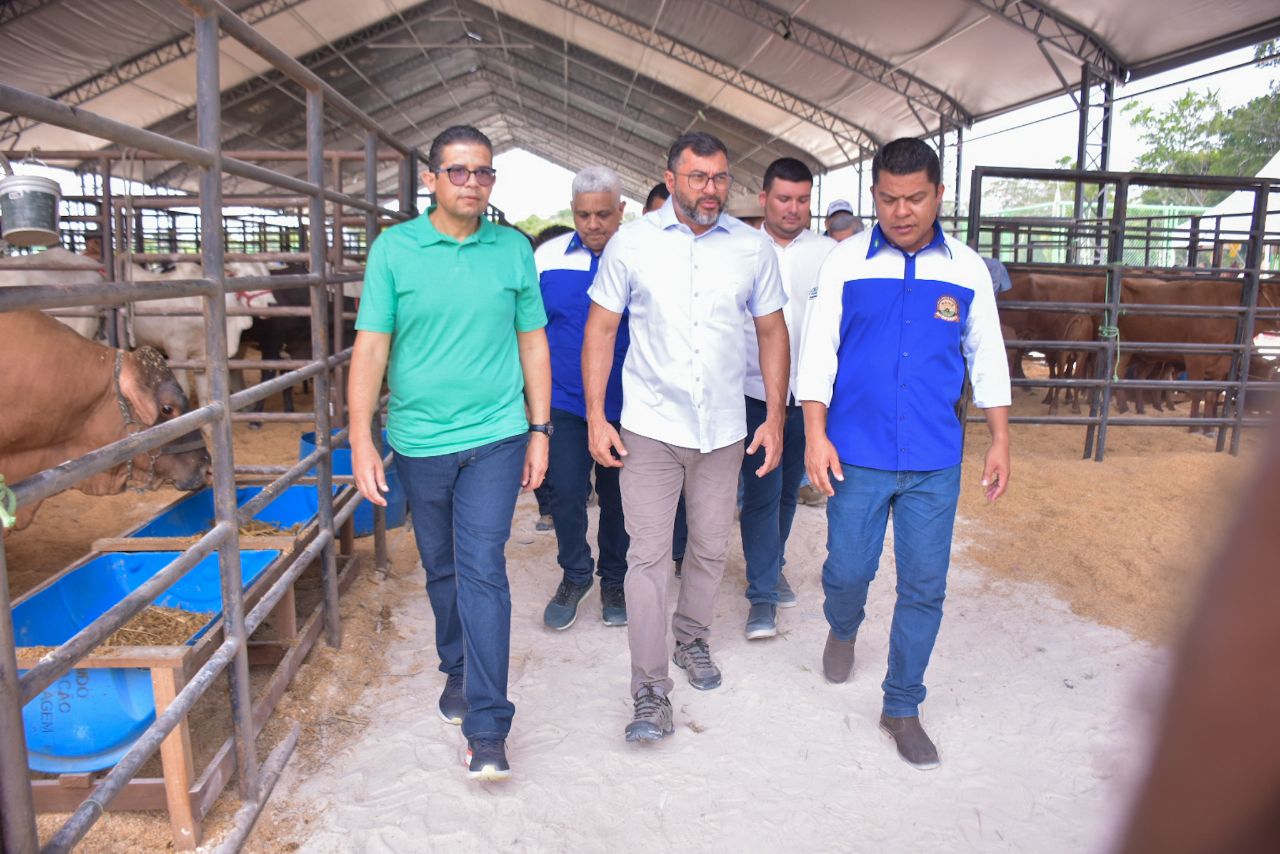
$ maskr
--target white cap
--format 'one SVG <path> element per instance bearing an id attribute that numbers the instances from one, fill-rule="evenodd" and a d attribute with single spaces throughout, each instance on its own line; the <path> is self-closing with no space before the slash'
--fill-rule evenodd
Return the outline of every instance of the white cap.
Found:
<path id="1" fill-rule="evenodd" d="M 828 207 L 825 216 L 830 217 L 837 213 L 844 212 L 854 214 L 853 208 L 848 200 L 840 199 L 836 199 L 831 202 Z"/>

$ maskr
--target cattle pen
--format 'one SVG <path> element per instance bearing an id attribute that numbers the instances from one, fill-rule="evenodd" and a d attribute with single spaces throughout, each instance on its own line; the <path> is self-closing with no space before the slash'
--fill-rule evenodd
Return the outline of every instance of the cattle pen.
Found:
<path id="1" fill-rule="evenodd" d="M 1015 339 L 1019 351 L 1078 352 L 1077 370 L 1046 378 L 1014 377 L 1014 387 L 1088 391 L 1089 415 L 1014 416 L 1014 423 L 1087 426 L 1083 456 L 1103 461 L 1109 426 L 1158 426 L 1215 429 L 1217 450 L 1238 453 L 1243 428 L 1266 425 L 1266 417 L 1250 415 L 1249 397 L 1276 391 L 1280 382 L 1250 378 L 1250 366 L 1263 350 L 1254 339 L 1260 330 L 1280 331 L 1280 232 L 1268 227 L 1280 208 L 1280 181 L 1266 178 L 1238 178 L 1048 169 L 1021 169 L 979 166 L 973 170 L 967 227 L 967 242 L 982 254 L 1003 260 L 1015 279 L 1037 273 L 1062 274 L 1099 285 L 1089 299 L 1034 299 L 1017 287 L 999 302 L 1002 320 L 1020 312 L 1041 312 L 1061 319 L 1083 318 L 1091 334 L 1070 339 L 1040 334 Z M 1195 188 L 1240 194 L 1249 200 L 1247 224 L 1202 223 L 1200 216 L 1178 223 L 1127 216 L 1130 197 L 1149 187 Z M 1062 219 L 982 215 L 984 182 L 997 179 L 1055 182 L 1076 198 L 1073 215 Z M 1198 396 L 1226 394 L 1223 412 L 1206 402 L 1204 414 L 1187 417 L 1112 415 L 1111 408 L 1122 393 L 1186 391 Z M 1125 377 L 1122 366 L 1129 357 L 1148 355 L 1170 358 L 1221 357 L 1227 367 L 1216 377 L 1158 379 Z M 1129 339 L 1124 324 L 1140 317 L 1181 318 L 1188 323 L 1222 318 L 1231 322 L 1221 340 L 1161 335 Z M 1195 303 L 1185 305 L 1148 290 L 1147 300 L 1129 293 L 1125 283 L 1150 276 L 1194 285 Z M 1222 266 L 1225 245 L 1239 249 L 1240 265 Z"/>
<path id="2" fill-rule="evenodd" d="M 410 216 L 417 152 L 398 143 L 381 125 L 218 3 L 190 2 L 195 14 L 198 145 L 192 145 L 79 110 L 0 84 L 0 110 L 95 136 L 145 154 L 200 170 L 200 278 L 160 283 L 110 281 L 86 286 L 45 285 L 0 289 L 0 311 L 116 305 L 179 296 L 202 297 L 206 331 L 204 370 L 209 382 L 209 400 L 175 420 L 139 431 L 84 456 L 9 485 L 20 509 L 203 427 L 212 440 L 213 525 L 148 580 L 57 647 L 19 671 L 3 544 L 0 540 L 0 821 L 4 851 L 37 850 L 35 785 L 29 777 L 22 709 L 93 654 L 96 647 L 202 560 L 216 553 L 221 581 L 221 641 L 205 636 L 198 661 L 168 662 L 178 675 L 153 722 L 104 776 L 56 793 L 56 805 L 72 814 L 41 850 L 68 851 L 129 787 L 144 762 L 159 749 L 166 758 L 165 782 L 136 789 L 121 804 L 146 809 L 169 807 L 176 848 L 200 844 L 200 819 L 234 773 L 242 806 L 221 849 L 236 850 L 245 839 L 297 741 L 297 727 L 261 761 L 254 743 L 271 709 L 322 627 L 329 645 L 341 644 L 338 604 L 340 576 L 349 576 L 351 558 L 339 561 L 340 534 L 358 506 L 349 484 L 336 493 L 332 464 L 333 448 L 346 440 L 347 428 L 334 429 L 332 376 L 350 357 L 350 348 L 333 351 L 328 291 L 361 277 L 359 272 L 331 272 L 326 265 L 333 235 L 342 236 L 342 209 L 363 211 L 365 245 L 376 235 L 381 217 L 396 221 Z M 236 176 L 286 191 L 307 204 L 306 273 L 244 279 L 237 286 L 265 290 L 309 288 L 312 359 L 278 364 L 289 372 L 232 395 L 229 383 L 226 332 L 222 176 Z M 296 177 L 231 156 L 220 148 L 219 37 L 225 33 L 261 56 L 306 93 L 306 178 Z M 315 450 L 289 467 L 236 466 L 230 425 L 241 409 L 306 379 L 314 383 Z M 278 567 L 269 589 L 257 591 L 248 613 L 242 587 L 240 526 L 289 486 L 314 482 L 318 505 L 316 525 Z M 316 560 L 323 570 L 323 604 L 310 632 L 286 639 L 284 674 L 263 697 L 252 697 L 249 680 L 249 637 L 284 602 L 292 602 L 292 584 Z M 233 735 L 228 749 L 197 785 L 185 776 L 174 786 L 169 759 L 184 752 L 179 732 L 188 713 L 223 670 L 229 672 Z M 366 195 L 361 199 L 326 186 L 325 109 L 329 109 L 365 130 Z M 377 165 L 385 158 L 397 160 L 403 176 L 398 210 L 381 206 L 377 194 Z M 237 506 L 237 479 L 266 481 L 254 499 Z M 374 525 L 377 561 L 385 561 L 385 516 L 378 507 Z M 111 234 L 110 201 L 99 212 L 105 233 Z M 339 321 L 343 302 L 337 298 L 334 310 Z"/>

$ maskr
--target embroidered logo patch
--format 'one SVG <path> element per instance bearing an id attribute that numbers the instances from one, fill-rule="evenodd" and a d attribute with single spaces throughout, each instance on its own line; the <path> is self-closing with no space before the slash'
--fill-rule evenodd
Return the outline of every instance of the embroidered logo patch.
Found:
<path id="1" fill-rule="evenodd" d="M 809 290 L 808 299 L 813 300 L 817 298 L 818 294 L 818 288 L 816 285 Z"/>
<path id="2" fill-rule="evenodd" d="M 959 322 L 959 308 L 958 303 L 954 297 L 944 295 L 939 298 L 936 304 L 935 318 L 944 320 L 950 322 Z"/>

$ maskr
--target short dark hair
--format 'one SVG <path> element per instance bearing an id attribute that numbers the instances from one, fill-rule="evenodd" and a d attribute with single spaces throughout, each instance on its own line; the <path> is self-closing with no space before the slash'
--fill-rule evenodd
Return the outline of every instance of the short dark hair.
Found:
<path id="1" fill-rule="evenodd" d="M 878 182 L 879 174 L 883 171 L 899 176 L 925 171 L 929 182 L 936 186 L 941 184 L 941 168 L 938 156 L 932 147 L 920 139 L 907 137 L 897 139 L 883 146 L 875 155 L 872 162 L 873 185 Z"/>
<path id="2" fill-rule="evenodd" d="M 651 209 L 657 206 L 659 202 L 664 202 L 669 198 L 670 193 L 664 182 L 658 182 L 650 191 L 647 197 L 644 205 L 645 209 Z"/>
<path id="3" fill-rule="evenodd" d="M 547 241 L 559 236 L 573 232 L 573 228 L 565 225 L 557 224 L 553 224 L 544 228 L 535 235 L 531 237 L 531 242 L 534 250 Z"/>
<path id="4" fill-rule="evenodd" d="M 702 157 L 712 156 L 718 152 L 723 153 L 728 157 L 728 150 L 722 141 L 713 135 L 702 132 L 690 132 L 681 135 L 673 142 L 669 150 L 666 169 L 675 173 L 679 159 L 685 150 L 691 150 L 696 155 Z"/>
<path id="5" fill-rule="evenodd" d="M 767 193 L 775 179 L 798 183 L 813 183 L 813 175 L 810 169 L 800 160 L 789 157 L 783 157 L 772 162 L 765 171 L 763 181 L 763 188 Z"/>
<path id="6" fill-rule="evenodd" d="M 486 146 L 492 155 L 493 146 L 489 138 L 483 132 L 472 126 L 466 125 L 450 126 L 435 137 L 429 149 L 427 166 L 430 171 L 435 172 L 440 168 L 444 148 L 452 144 L 465 143 L 480 144 Z"/>

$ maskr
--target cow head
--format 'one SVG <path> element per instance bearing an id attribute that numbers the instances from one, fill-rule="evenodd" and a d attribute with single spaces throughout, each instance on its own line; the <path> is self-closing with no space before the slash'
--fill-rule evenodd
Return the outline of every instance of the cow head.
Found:
<path id="1" fill-rule="evenodd" d="M 132 418 L 140 429 L 171 421 L 190 410 L 188 400 L 161 354 L 151 347 L 143 347 L 132 353 L 124 354 L 120 368 L 118 388 L 122 414 L 126 421 Z M 211 460 L 199 431 L 194 431 L 157 450 L 139 455 L 131 463 L 136 480 L 148 489 L 154 489 L 166 482 L 173 483 L 177 488 L 190 491 L 202 488 L 206 482 Z"/>

